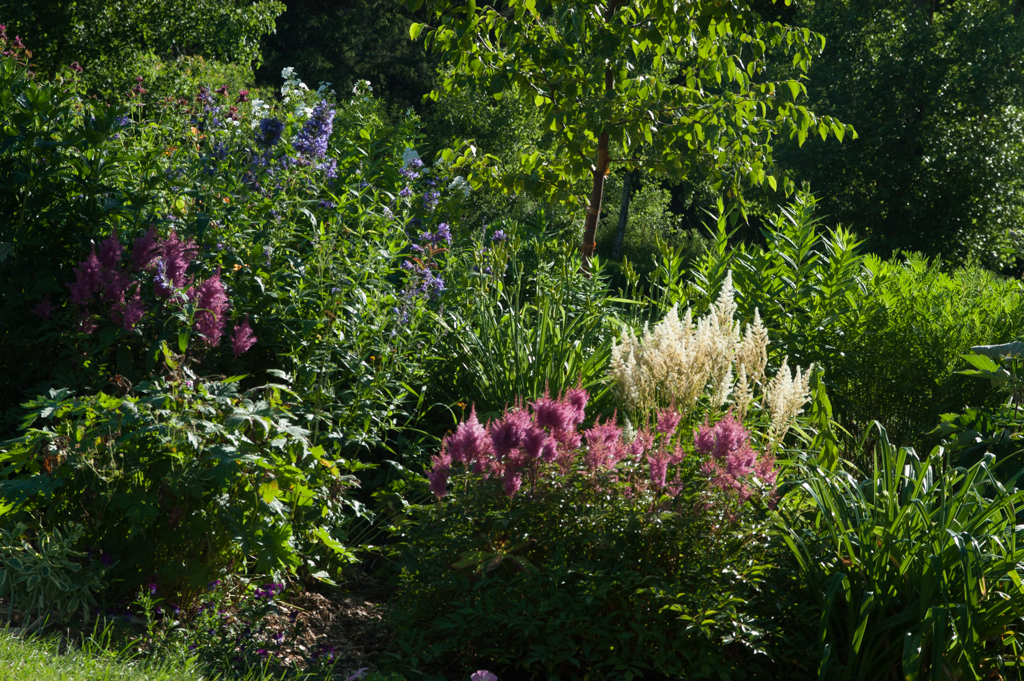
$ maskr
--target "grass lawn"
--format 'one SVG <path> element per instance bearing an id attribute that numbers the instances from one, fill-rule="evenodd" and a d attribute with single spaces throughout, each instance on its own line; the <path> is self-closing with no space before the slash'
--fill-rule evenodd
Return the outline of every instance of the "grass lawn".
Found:
<path id="1" fill-rule="evenodd" d="M 7 632 L 0 632 L 0 681 L 101 681 L 199 681 L 205 677 L 191 669 L 185 661 L 178 662 L 142 660 L 135 662 L 127 661 L 110 652 L 104 652 L 94 644 L 81 650 L 69 648 L 57 637 L 50 637 L 25 641 Z"/>

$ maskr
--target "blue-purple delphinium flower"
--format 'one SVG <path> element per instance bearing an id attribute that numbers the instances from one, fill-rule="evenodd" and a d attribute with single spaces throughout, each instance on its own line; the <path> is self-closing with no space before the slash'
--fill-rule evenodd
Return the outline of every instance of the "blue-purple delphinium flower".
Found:
<path id="1" fill-rule="evenodd" d="M 412 191 L 409 186 L 405 186 L 400 190 L 399 195 L 400 197 L 407 198 L 412 195 Z"/>
<path id="2" fill-rule="evenodd" d="M 257 138 L 258 143 L 265 147 L 271 147 L 277 144 L 280 140 L 284 127 L 284 123 L 274 118 L 263 118 L 260 123 L 260 132 Z"/>
<path id="3" fill-rule="evenodd" d="M 423 202 L 425 210 L 433 210 L 439 202 L 441 193 L 435 190 L 429 190 L 423 196 Z"/>
<path id="4" fill-rule="evenodd" d="M 421 242 L 437 245 L 441 243 L 451 244 L 452 238 L 449 227 L 447 223 L 442 222 L 438 226 L 436 232 L 426 232 L 420 235 Z"/>
<path id="5" fill-rule="evenodd" d="M 331 135 L 335 111 L 326 100 L 322 100 L 316 104 L 310 117 L 302 129 L 295 137 L 293 141 L 293 146 L 299 153 L 311 158 L 324 158 L 328 147 L 328 141 Z"/>
<path id="6" fill-rule="evenodd" d="M 492 242 L 498 243 L 503 242 L 507 239 L 507 235 L 504 231 L 499 229 L 499 230 L 495 231 L 492 237 Z"/>

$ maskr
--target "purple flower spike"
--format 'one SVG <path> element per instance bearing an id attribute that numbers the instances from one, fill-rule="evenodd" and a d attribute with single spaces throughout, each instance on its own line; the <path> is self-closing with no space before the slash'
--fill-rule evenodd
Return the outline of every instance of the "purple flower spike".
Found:
<path id="1" fill-rule="evenodd" d="M 202 337 L 205 344 L 212 347 L 217 346 L 223 335 L 227 312 L 230 306 L 224 287 L 220 279 L 220 269 L 202 283 L 194 293 L 194 299 L 198 309 L 193 322 L 193 327 Z"/>
<path id="2" fill-rule="evenodd" d="M 137 271 L 147 269 L 153 266 L 153 262 L 157 256 L 156 252 L 158 237 L 155 227 L 152 227 L 142 236 L 136 239 L 132 248 L 132 268 Z"/>
<path id="3" fill-rule="evenodd" d="M 432 457 L 432 467 L 428 475 L 430 491 L 439 499 L 443 497 L 447 492 L 447 483 L 451 469 L 451 457 L 446 451 L 440 454 Z"/>
<path id="4" fill-rule="evenodd" d="M 257 339 L 253 332 L 248 320 L 248 315 L 246 315 L 241 322 L 236 323 L 232 337 L 232 351 L 236 357 L 246 352 L 256 343 Z"/>
<path id="5" fill-rule="evenodd" d="M 336 113 L 326 100 L 321 100 L 314 108 L 311 116 L 302 129 L 294 138 L 293 147 L 301 154 L 310 158 L 325 158 L 328 146 L 328 142 L 332 132 L 333 120 Z"/>
<path id="6" fill-rule="evenodd" d="M 102 266 L 93 247 L 87 259 L 81 262 L 75 270 L 76 280 L 74 284 L 70 284 L 71 300 L 75 305 L 85 306 L 102 285 Z"/>
<path id="7" fill-rule="evenodd" d="M 103 267 L 109 270 L 115 269 L 120 263 L 123 253 L 123 248 L 115 230 L 109 237 L 100 243 L 98 258 Z"/>
<path id="8" fill-rule="evenodd" d="M 600 469 L 611 470 L 620 459 L 624 458 L 627 450 L 620 441 L 622 430 L 614 421 L 598 424 L 586 431 L 585 435 L 588 447 L 583 459 L 589 471 L 595 471 Z"/>
<path id="9" fill-rule="evenodd" d="M 589 395 L 586 390 L 581 387 L 577 387 L 568 391 L 566 395 L 566 400 L 572 407 L 574 411 L 572 415 L 573 421 L 573 426 L 577 426 L 583 422 L 585 418 L 585 408 L 589 399 Z"/>
<path id="10" fill-rule="evenodd" d="M 677 426 L 681 419 L 681 415 L 675 409 L 667 408 L 659 411 L 657 415 L 657 423 L 656 432 L 670 436 L 675 433 Z"/>
<path id="11" fill-rule="evenodd" d="M 516 409 L 505 414 L 500 420 L 491 423 L 488 429 L 491 441 L 492 449 L 499 461 L 503 461 L 515 450 L 520 446 L 527 430 L 531 426 L 529 415 L 521 409 Z"/>
<path id="12" fill-rule="evenodd" d="M 57 308 L 50 302 L 49 294 L 46 294 L 40 302 L 33 308 L 32 313 L 44 320 L 50 319 L 54 310 Z"/>
<path id="13" fill-rule="evenodd" d="M 490 440 L 488 439 L 487 432 L 480 423 L 473 405 L 468 419 L 458 425 L 455 433 L 446 437 L 443 446 L 450 456 L 452 461 L 468 465 L 474 462 L 489 451 Z"/>

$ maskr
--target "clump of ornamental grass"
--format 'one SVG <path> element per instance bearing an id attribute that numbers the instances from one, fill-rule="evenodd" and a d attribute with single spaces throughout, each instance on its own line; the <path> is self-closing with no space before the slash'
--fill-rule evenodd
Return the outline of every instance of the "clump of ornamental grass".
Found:
<path id="1" fill-rule="evenodd" d="M 608 374 L 621 407 L 633 415 L 640 415 L 670 404 L 685 416 L 692 416 L 702 397 L 713 412 L 730 408 L 741 423 L 752 407 L 767 414 L 771 425 L 766 438 L 773 446 L 780 441 L 809 398 L 809 370 L 790 369 L 785 357 L 776 375 L 770 379 L 766 376 L 768 333 L 756 309 L 752 323 L 743 328 L 734 318 L 737 307 L 730 271 L 726 277 L 718 297 L 705 316 L 694 320 L 691 309 L 680 319 L 677 305 L 653 329 L 646 324 L 640 338 L 624 328 L 618 343 L 613 343 Z"/>

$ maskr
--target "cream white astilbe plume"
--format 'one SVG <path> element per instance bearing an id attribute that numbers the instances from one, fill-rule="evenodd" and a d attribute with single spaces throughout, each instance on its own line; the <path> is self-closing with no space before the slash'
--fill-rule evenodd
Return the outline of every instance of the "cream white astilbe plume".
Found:
<path id="1" fill-rule="evenodd" d="M 723 410 L 730 402 L 740 420 L 756 402 L 770 415 L 772 442 L 779 441 L 808 398 L 807 376 L 798 369 L 793 375 L 786 362 L 772 381 L 766 381 L 768 333 L 756 309 L 753 321 L 744 330 L 734 318 L 737 309 L 730 271 L 726 277 L 718 297 L 705 316 L 695 320 L 689 309 L 681 319 L 675 305 L 660 322 L 652 326 L 645 325 L 639 338 L 624 328 L 618 343 L 613 343 L 609 371 L 619 403 L 626 411 L 636 414 L 671 405 L 683 415 L 692 410 L 702 395 L 707 394 L 710 407 Z"/>
<path id="2" fill-rule="evenodd" d="M 736 366 L 745 368 L 749 380 L 753 383 L 763 383 L 765 368 L 767 364 L 768 333 L 760 317 L 759 310 L 755 309 L 754 318 L 752 323 L 747 326 L 736 353 Z"/>
<path id="3" fill-rule="evenodd" d="M 733 402 L 736 418 L 742 422 L 746 414 L 753 399 L 753 392 L 750 384 L 748 380 L 745 366 L 741 364 L 739 367 L 738 376 L 733 391 Z"/>
<path id="4" fill-rule="evenodd" d="M 788 358 L 784 358 L 781 366 L 775 377 L 770 380 L 765 390 L 765 401 L 770 417 L 769 439 L 773 447 L 779 442 L 796 416 L 802 411 L 802 407 L 810 399 L 809 378 L 813 365 L 803 374 L 798 366 L 792 373 L 788 365 Z"/>

